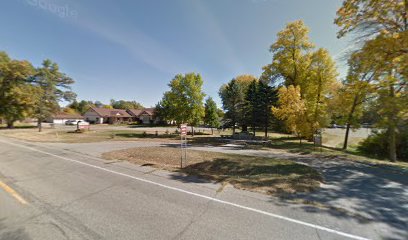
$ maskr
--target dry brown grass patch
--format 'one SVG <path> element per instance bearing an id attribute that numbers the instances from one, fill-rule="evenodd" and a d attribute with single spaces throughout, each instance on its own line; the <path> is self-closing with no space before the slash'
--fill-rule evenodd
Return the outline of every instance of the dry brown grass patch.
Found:
<path id="1" fill-rule="evenodd" d="M 307 166 L 299 164 L 286 160 L 230 154 L 192 150 L 188 150 L 187 154 L 188 158 L 185 168 L 179 170 L 180 162 L 180 148 L 176 147 L 150 147 L 134 148 L 110 152 L 103 154 L 103 157 L 110 160 L 114 159 L 123 160 L 142 165 L 148 165 L 173 171 L 179 171 L 186 174 L 196 176 L 213 181 L 219 182 L 224 184 L 228 183 L 238 188 L 270 194 L 281 194 L 311 191 L 319 187 L 322 177 L 317 171 Z"/>

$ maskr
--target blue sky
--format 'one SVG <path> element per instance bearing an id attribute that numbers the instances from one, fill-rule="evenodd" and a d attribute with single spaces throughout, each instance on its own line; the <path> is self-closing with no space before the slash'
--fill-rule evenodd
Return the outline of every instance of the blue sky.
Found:
<path id="1" fill-rule="evenodd" d="M 9 53 L 13 58 L 30 60 L 36 66 L 40 65 L 43 59 L 49 58 L 57 62 L 62 70 L 77 81 L 73 87 L 80 100 L 99 100 L 105 103 L 112 99 L 136 100 L 148 107 L 153 106 L 161 99 L 162 93 L 168 89 L 167 84 L 177 73 L 198 72 L 203 76 L 205 93 L 220 102 L 217 92 L 220 86 L 240 74 L 261 75 L 261 67 L 271 62 L 272 55 L 268 50 L 270 45 L 275 41 L 277 32 L 284 28 L 286 23 L 302 18 L 311 30 L 311 40 L 319 47 L 327 48 L 339 63 L 340 71 L 344 75 L 345 69 L 341 56 L 350 43 L 336 38 L 337 27 L 333 23 L 336 10 L 341 4 L 342 0 L 109 0 L 3 0 L 0 10 L 0 49 Z"/>

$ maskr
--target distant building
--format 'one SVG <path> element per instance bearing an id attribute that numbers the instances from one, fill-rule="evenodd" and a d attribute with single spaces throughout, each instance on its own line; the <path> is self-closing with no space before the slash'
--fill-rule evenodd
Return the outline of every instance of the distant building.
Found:
<path id="1" fill-rule="evenodd" d="M 133 121 L 132 116 L 125 110 L 120 109 L 116 109 L 100 108 L 92 107 L 88 109 L 88 110 L 84 115 L 85 120 L 88 122 L 96 124 L 111 124 L 128 123 Z"/>
<path id="2" fill-rule="evenodd" d="M 51 117 L 47 119 L 46 120 L 47 123 L 61 124 L 65 124 L 66 121 L 71 120 L 80 121 L 84 119 L 84 117 L 78 114 L 70 114 L 62 112 L 57 114 L 56 114 Z"/>
<path id="3" fill-rule="evenodd" d="M 144 124 L 154 124 L 159 122 L 159 119 L 154 116 L 154 114 L 155 108 L 147 108 L 143 109 L 128 109 L 127 112 L 132 116 L 133 120 L 133 121 L 137 121 Z"/>

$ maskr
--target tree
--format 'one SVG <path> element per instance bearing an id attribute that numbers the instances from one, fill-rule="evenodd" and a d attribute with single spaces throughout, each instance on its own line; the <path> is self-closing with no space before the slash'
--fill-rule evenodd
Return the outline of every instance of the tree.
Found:
<path id="1" fill-rule="evenodd" d="M 387 129 L 389 157 L 390 161 L 396 161 L 396 146 L 397 130 L 396 126 L 403 120 L 407 110 L 403 107 L 406 103 L 408 74 L 408 0 L 345 0 L 342 6 L 337 12 L 337 17 L 334 22 L 340 27 L 338 34 L 338 38 L 343 37 L 350 33 L 358 33 L 359 37 L 365 40 L 361 51 L 372 59 L 369 63 L 374 67 L 377 75 L 376 80 L 376 93 L 380 108 L 379 110 L 385 117 L 379 124 Z"/>
<path id="2" fill-rule="evenodd" d="M 321 48 L 314 51 L 314 46 L 310 41 L 308 36 L 309 30 L 302 21 L 296 21 L 288 24 L 285 29 L 278 33 L 276 42 L 271 46 L 270 50 L 274 55 L 271 63 L 263 68 L 264 71 L 261 77 L 261 81 L 270 82 L 272 86 L 276 86 L 283 85 L 287 87 L 292 86 L 299 86 L 301 99 L 305 102 L 305 121 L 309 129 L 303 132 L 304 136 L 311 140 L 314 133 L 318 132 L 319 129 L 326 126 L 329 121 L 329 116 L 326 112 L 327 102 L 330 95 L 331 85 L 335 84 L 337 76 L 335 64 L 327 50 Z"/>
<path id="3" fill-rule="evenodd" d="M 135 101 L 129 101 L 121 100 L 117 101 L 113 99 L 110 101 L 111 103 L 112 108 L 117 109 L 142 109 L 145 107 L 139 103 Z"/>
<path id="4" fill-rule="evenodd" d="M 246 92 L 244 110 L 244 121 L 247 125 L 251 126 L 253 132 L 254 138 L 256 135 L 256 126 L 257 128 L 259 124 L 260 108 L 260 98 L 256 95 L 258 95 L 258 90 L 257 81 L 253 80 L 249 86 Z"/>
<path id="5" fill-rule="evenodd" d="M 217 108 L 217 115 L 221 118 L 223 118 L 225 114 L 223 110 L 219 108 Z"/>
<path id="6" fill-rule="evenodd" d="M 262 126 L 264 130 L 264 137 L 267 138 L 268 136 L 268 128 L 270 124 L 273 119 L 273 117 L 271 109 L 272 107 L 277 105 L 278 95 L 278 93 L 274 87 L 270 86 L 262 81 L 258 81 L 258 90 L 257 97 L 259 100 L 259 104 L 258 108 L 259 108 L 258 115 L 259 113 L 258 119 L 259 117 L 260 126 Z"/>
<path id="7" fill-rule="evenodd" d="M 204 123 L 209 126 L 211 127 L 212 135 L 213 133 L 213 127 L 218 128 L 220 125 L 217 106 L 214 100 L 210 97 L 209 96 L 206 100 L 205 105 L 205 110 Z"/>
<path id="8" fill-rule="evenodd" d="M 70 107 L 66 107 L 62 109 L 63 112 L 67 114 L 74 115 L 76 115 L 80 113 L 74 109 Z"/>
<path id="9" fill-rule="evenodd" d="M 197 125 L 204 117 L 204 109 L 203 102 L 205 94 L 202 91 L 203 81 L 200 74 L 190 73 L 184 75 L 180 74 L 176 75 L 173 79 L 169 84 L 170 90 L 165 92 L 161 102 L 165 104 L 166 114 L 166 118 L 173 120 L 177 122 L 177 124 L 188 123 L 192 128 L 192 133 L 194 136 L 194 131 L 193 127 Z"/>
<path id="10" fill-rule="evenodd" d="M 99 108 L 103 108 L 105 104 L 104 104 L 100 101 L 95 101 L 94 103 L 95 107 Z"/>
<path id="11" fill-rule="evenodd" d="M 272 63 L 262 68 L 264 71 L 261 77 L 261 80 L 268 81 L 274 84 L 283 82 L 285 86 L 293 85 L 296 86 L 300 86 L 302 91 L 308 77 L 308 69 L 310 64 L 311 58 L 310 52 L 314 46 L 310 41 L 308 36 L 309 30 L 305 25 L 303 21 L 299 20 L 288 24 L 285 29 L 278 33 L 277 40 L 270 48 L 270 50 L 273 54 L 273 59 Z"/>
<path id="12" fill-rule="evenodd" d="M 35 117 L 38 119 L 38 123 L 39 131 L 42 131 L 42 123 L 46 118 L 50 117 L 59 110 L 59 101 L 63 100 L 70 101 L 75 99 L 75 94 L 71 90 L 70 85 L 74 84 L 74 80 L 65 74 L 60 72 L 58 64 L 48 59 L 43 61 L 42 67 L 38 68 L 35 75 L 33 79 L 33 84 L 39 88 L 39 93 L 36 100 L 36 107 L 34 113 Z"/>
<path id="13" fill-rule="evenodd" d="M 307 112 L 306 116 L 306 120 L 309 124 L 309 132 L 313 134 L 318 132 L 322 128 L 326 127 L 329 123 L 330 116 L 327 113 L 327 107 L 332 88 L 331 87 L 337 83 L 337 78 L 338 74 L 333 60 L 327 50 L 321 48 L 312 53 L 310 65 L 308 81 L 307 84 L 303 84 L 304 89 L 305 87 L 303 98 L 305 100 Z M 307 136 L 310 138 L 313 136 Z"/>
<path id="14" fill-rule="evenodd" d="M 337 17 L 334 22 L 340 27 L 338 34 L 339 39 L 349 33 L 353 32 L 357 32 L 361 33 L 363 37 L 369 38 L 375 36 L 380 32 L 387 33 L 400 33 L 408 30 L 408 1 L 404 0 L 344 0 L 341 8 L 337 12 Z"/>
<path id="15" fill-rule="evenodd" d="M 275 116 L 280 119 L 284 121 L 287 128 L 289 132 L 296 134 L 300 141 L 300 144 L 302 138 L 307 135 L 307 131 L 308 129 L 304 121 L 305 117 L 306 109 L 304 101 L 301 98 L 301 91 L 299 86 L 295 87 L 291 85 L 287 88 L 284 86 L 279 89 L 279 95 L 278 107 L 272 107 L 272 111 Z"/>
<path id="16" fill-rule="evenodd" d="M 34 106 L 33 96 L 37 94 L 37 89 L 29 84 L 28 81 L 34 72 L 33 66 L 27 61 L 11 60 L 5 52 L 0 52 L 0 115 L 6 120 L 8 129 L 14 127 L 14 122 L 25 119 L 26 117 L 30 115 Z"/>
<path id="17" fill-rule="evenodd" d="M 362 52 L 357 52 L 352 55 L 348 62 L 349 66 L 348 74 L 342 85 L 338 90 L 331 102 L 332 114 L 336 115 L 340 124 L 346 124 L 346 131 L 343 146 L 343 150 L 346 150 L 348 146 L 348 141 L 350 129 L 360 127 L 361 117 L 362 119 L 365 104 L 371 97 L 374 89 L 373 86 L 373 82 L 376 77 L 376 73 L 370 64 L 365 64 L 368 56 L 364 56 Z"/>
<path id="18" fill-rule="evenodd" d="M 159 118 L 158 119 L 165 124 L 171 123 L 174 119 L 173 120 L 173 116 L 170 111 L 170 103 L 169 103 L 167 98 L 166 97 L 162 97 L 164 98 L 156 104 L 155 109 L 155 113 L 154 111 L 155 118 Z"/>
<path id="19" fill-rule="evenodd" d="M 81 115 L 85 114 L 86 110 L 87 112 L 90 107 L 95 107 L 95 105 L 92 101 L 88 101 L 82 100 L 79 102 L 76 101 L 78 100 L 74 100 L 72 103 L 67 106 L 68 107 L 75 110 L 77 112 L 81 114 Z"/>
<path id="20" fill-rule="evenodd" d="M 246 124 L 244 116 L 245 96 L 249 86 L 254 81 L 258 81 L 258 79 L 251 75 L 240 75 L 233 79 L 228 83 L 221 86 L 219 91 L 219 95 L 222 101 L 224 111 L 225 111 L 224 119 L 228 124 L 232 126 L 233 130 L 233 134 L 235 134 L 236 126 L 238 124 L 242 125 L 242 130 L 246 132 Z"/>
<path id="21" fill-rule="evenodd" d="M 225 110 L 225 114 L 224 119 L 231 125 L 233 130 L 234 135 L 237 123 L 241 122 L 242 114 L 242 108 L 244 104 L 244 95 L 243 97 L 241 86 L 237 84 L 236 80 L 232 79 L 227 85 L 223 85 L 220 90 L 219 94 L 222 100 L 223 108 Z"/>

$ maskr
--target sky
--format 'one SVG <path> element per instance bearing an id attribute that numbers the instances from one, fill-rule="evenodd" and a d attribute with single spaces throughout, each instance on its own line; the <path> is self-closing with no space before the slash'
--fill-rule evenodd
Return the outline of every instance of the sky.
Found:
<path id="1" fill-rule="evenodd" d="M 350 45 L 349 41 L 336 38 L 337 26 L 333 24 L 336 12 L 341 4 L 342 0 L 97 0 L 2 0 L 0 6 L 0 51 L 6 51 L 12 58 L 30 60 L 34 66 L 39 66 L 44 59 L 48 58 L 58 63 L 61 70 L 76 81 L 72 89 L 78 94 L 78 100 L 98 100 L 108 104 L 111 99 L 135 100 L 147 107 L 154 106 L 168 89 L 168 84 L 176 74 L 193 72 L 200 73 L 204 81 L 203 91 L 220 103 L 218 92 L 221 85 L 242 74 L 249 74 L 260 76 L 263 67 L 271 62 L 272 56 L 268 49 L 276 39 L 276 35 L 289 22 L 302 19 L 310 29 L 310 39 L 316 46 L 328 49 L 338 64 L 340 76 L 344 76 L 346 69 L 343 57 Z"/>

